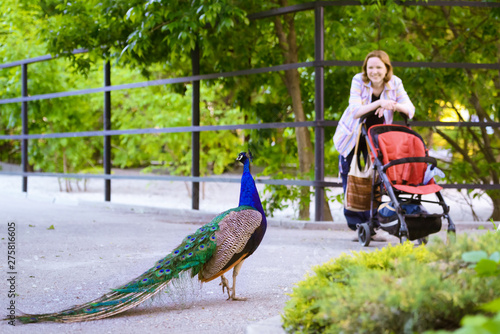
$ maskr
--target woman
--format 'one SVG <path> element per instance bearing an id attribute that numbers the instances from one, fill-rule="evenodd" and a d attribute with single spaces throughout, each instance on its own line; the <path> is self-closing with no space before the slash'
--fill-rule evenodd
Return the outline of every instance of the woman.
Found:
<path id="1" fill-rule="evenodd" d="M 339 153 L 339 168 L 342 179 L 344 194 L 346 190 L 347 178 L 354 153 L 354 149 L 358 135 L 360 117 L 367 114 L 374 113 L 366 117 L 365 123 L 368 128 L 377 124 L 392 124 L 394 112 L 400 112 L 410 119 L 414 116 L 415 109 L 404 88 L 401 79 L 393 75 L 392 66 L 388 54 L 380 50 L 369 52 L 363 63 L 362 72 L 355 75 L 352 82 L 348 107 L 345 111 L 340 120 L 333 139 L 336 148 Z M 371 212 L 355 212 L 343 209 L 349 228 L 356 231 L 356 226 L 369 220 Z M 362 140 L 359 146 L 365 156 L 367 155 L 366 143 Z"/>

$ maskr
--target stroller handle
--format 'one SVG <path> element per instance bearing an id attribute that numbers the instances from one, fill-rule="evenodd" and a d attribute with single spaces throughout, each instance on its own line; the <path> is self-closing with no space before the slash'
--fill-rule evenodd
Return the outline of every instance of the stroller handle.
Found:
<path id="1" fill-rule="evenodd" d="M 431 163 L 433 169 L 438 164 L 436 159 L 432 157 L 405 157 L 407 158 L 402 158 L 393 160 L 383 166 L 383 170 L 384 172 L 389 168 L 395 165 L 401 164 L 408 163 L 418 162 Z"/>
<path id="2" fill-rule="evenodd" d="M 365 114 L 360 117 L 360 122 L 363 123 L 365 122 L 368 117 L 375 114 L 376 110 L 376 109 Z M 406 126 L 409 127 L 409 119 L 407 115 L 401 112 L 398 113 L 402 116 L 402 117 L 404 120 Z"/>

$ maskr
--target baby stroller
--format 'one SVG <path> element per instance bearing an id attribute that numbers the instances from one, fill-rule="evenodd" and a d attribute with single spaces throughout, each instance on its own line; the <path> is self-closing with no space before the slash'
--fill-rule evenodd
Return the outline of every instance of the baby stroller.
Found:
<path id="1" fill-rule="evenodd" d="M 448 222 L 448 232 L 455 234 L 455 226 L 449 215 L 449 208 L 446 204 L 441 193 L 442 187 L 436 184 L 432 177 L 427 184 L 423 184 L 425 174 L 428 169 L 432 170 L 437 164 L 436 159 L 428 156 L 428 151 L 421 136 L 407 126 L 393 124 L 389 125 L 382 124 L 370 127 L 367 134 L 366 126 L 362 126 L 362 134 L 367 140 L 371 153 L 374 171 L 372 180 L 371 209 L 370 221 L 358 225 L 357 229 L 359 242 L 364 246 L 368 246 L 376 227 L 400 238 L 401 244 L 408 240 L 418 240 L 419 244 L 426 243 L 429 234 L 440 232 L 442 224 L 442 218 L 446 218 Z M 423 206 L 423 202 L 438 204 L 443 210 L 443 214 L 429 214 Z M 437 197 L 436 201 L 422 199 L 422 195 L 428 195 L 434 193 Z M 382 202 L 382 195 L 388 196 L 390 201 L 385 203 Z"/>

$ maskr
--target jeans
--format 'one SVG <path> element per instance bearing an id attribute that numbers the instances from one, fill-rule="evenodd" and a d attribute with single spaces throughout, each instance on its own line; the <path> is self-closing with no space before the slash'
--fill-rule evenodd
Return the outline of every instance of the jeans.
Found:
<path id="1" fill-rule="evenodd" d="M 370 210 L 359 212 L 351 211 L 344 208 L 344 215 L 347 221 L 347 224 L 349 228 L 355 231 L 357 230 L 357 225 L 370 221 Z M 350 167 L 354 154 L 354 148 L 347 157 L 339 156 L 339 166 L 340 172 L 342 179 L 343 190 L 345 199 L 346 188 L 347 186 L 347 180 Z M 366 158 L 367 153 L 365 150 L 363 153 Z"/>

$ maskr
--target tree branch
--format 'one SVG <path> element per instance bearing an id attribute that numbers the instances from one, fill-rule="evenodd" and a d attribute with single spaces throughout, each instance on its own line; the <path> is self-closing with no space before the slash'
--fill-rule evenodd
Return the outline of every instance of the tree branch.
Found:
<path id="1" fill-rule="evenodd" d="M 436 132 L 451 145 L 455 150 L 461 154 L 466 162 L 468 162 L 475 172 L 483 182 L 484 184 L 488 184 L 489 180 L 486 178 L 481 176 L 482 174 L 481 170 L 468 154 L 466 150 L 460 147 L 457 142 L 447 135 L 442 131 L 437 128 L 434 128 Z"/>
<path id="2" fill-rule="evenodd" d="M 473 138 L 473 139 L 479 147 L 481 151 L 484 151 L 484 148 L 483 143 L 479 137 L 476 134 L 470 127 L 467 127 L 467 130 L 469 133 Z M 455 112 L 455 113 L 461 122 L 465 121 L 461 114 L 453 103 L 452 104 L 452 108 Z M 445 100 L 450 101 L 452 100 L 446 93 L 442 87 L 443 86 L 440 86 L 440 90 L 442 95 L 445 99 Z"/>
<path id="3" fill-rule="evenodd" d="M 275 29 L 278 40 L 279 45 L 283 52 L 287 53 L 289 51 L 289 47 L 288 45 L 286 36 L 280 17 L 277 16 L 275 19 Z"/>
<path id="4" fill-rule="evenodd" d="M 474 79 L 470 69 L 465 69 L 465 73 L 469 79 L 469 84 L 471 88 L 471 96 L 469 97 L 469 101 L 475 109 L 480 119 L 489 121 L 494 122 L 488 114 L 480 104 L 480 100 L 476 92 Z M 441 7 L 441 10 L 443 13 L 447 23 L 456 39 L 459 34 L 456 27 L 450 19 L 450 8 Z M 486 131 L 482 128 L 484 131 L 483 138 L 485 138 L 485 143 L 487 144 L 487 148 L 490 148 L 489 143 L 489 138 L 487 138 Z M 464 49 L 463 45 L 459 43 L 459 47 L 462 54 L 465 57 L 467 53 Z M 500 129 L 494 128 L 493 130 L 496 137 L 500 138 Z"/>

